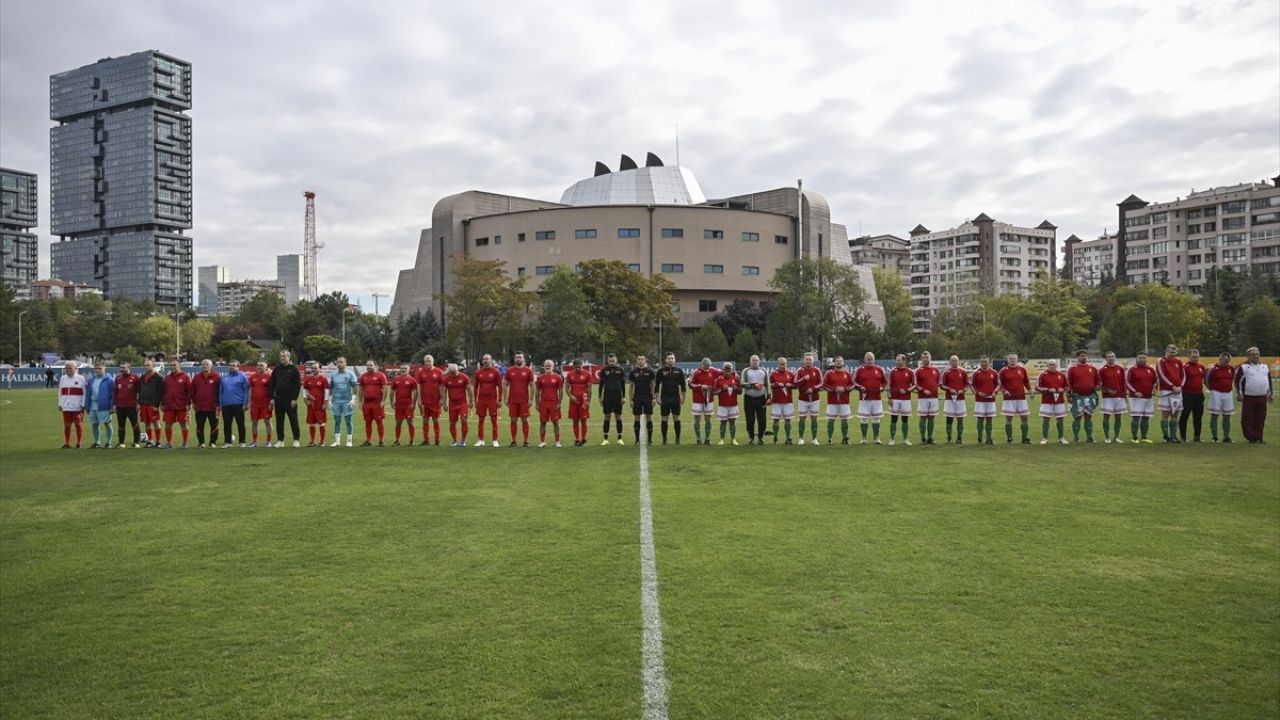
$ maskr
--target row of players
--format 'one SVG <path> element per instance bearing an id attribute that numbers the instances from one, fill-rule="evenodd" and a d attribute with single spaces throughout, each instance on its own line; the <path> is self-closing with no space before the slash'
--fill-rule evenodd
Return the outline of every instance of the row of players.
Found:
<path id="1" fill-rule="evenodd" d="M 669 352 L 655 371 L 641 355 L 628 374 L 612 353 L 594 374 L 577 359 L 561 374 L 548 359 L 536 376 L 520 352 L 504 374 L 486 354 L 472 378 L 452 364 L 441 370 L 429 354 L 421 367 L 388 376 L 371 361 L 359 376 L 339 357 L 336 372 L 326 375 L 312 362 L 302 377 L 285 351 L 274 371 L 260 361 L 254 374 L 241 374 L 235 362 L 226 376 L 214 371 L 208 359 L 192 378 L 175 365 L 163 376 L 163 361 L 148 361 L 140 377 L 126 364 L 119 375 L 109 377 L 100 363 L 88 380 L 67 363 L 58 396 L 64 419 L 64 448 L 74 428 L 80 446 L 82 412 L 88 410 L 96 447 L 111 447 L 111 418 L 114 413 L 124 446 L 124 424 L 133 424 L 134 446 L 172 447 L 173 424 L 180 425 L 183 448 L 188 442 L 187 412 L 195 408 L 198 444 L 205 448 L 205 425 L 210 427 L 210 446 L 217 446 L 217 418 L 223 418 L 224 447 L 230 447 L 234 422 L 242 446 L 257 447 L 260 420 L 272 445 L 270 420 L 275 412 L 277 447 L 282 447 L 286 418 L 299 447 L 297 400 L 301 391 L 312 447 L 325 444 L 329 413 L 334 416 L 334 446 L 354 444 L 353 414 L 359 404 L 365 423 L 365 446 L 385 444 L 384 422 L 388 405 L 394 410 L 396 446 L 407 424 L 409 445 L 415 444 L 415 411 L 422 410 L 422 444 L 440 445 L 440 418 L 447 413 L 452 447 L 466 446 L 472 407 L 478 417 L 476 446 L 485 446 L 485 419 L 497 447 L 499 406 L 506 405 L 510 421 L 510 446 L 529 445 L 531 401 L 536 399 L 542 447 L 550 424 L 559 448 L 561 411 L 567 395 L 575 446 L 586 445 L 593 387 L 597 387 L 604 415 L 603 444 L 609 444 L 611 419 L 621 445 L 623 405 L 630 390 L 635 442 L 652 437 L 655 398 L 661 418 L 662 444 L 667 444 L 670 418 L 676 445 L 682 440 L 681 412 L 690 393 L 696 444 L 712 444 L 711 417 L 719 419 L 719 444 L 735 444 L 741 397 L 749 445 L 764 444 L 766 407 L 771 408 L 774 442 L 791 444 L 794 418 L 800 446 L 804 444 L 807 419 L 813 445 L 819 444 L 818 423 L 821 394 L 826 393 L 826 442 L 833 445 L 837 421 L 842 444 L 849 444 L 852 392 L 857 390 L 861 443 L 879 443 L 885 393 L 889 394 L 889 444 L 911 444 L 908 428 L 914 394 L 921 443 L 934 444 L 934 423 L 942 403 L 947 442 L 963 443 L 968 394 L 973 393 L 979 443 L 993 444 L 993 421 L 999 395 L 1007 443 L 1014 442 L 1013 418 L 1020 419 L 1021 443 L 1030 444 L 1028 393 L 1040 393 L 1041 445 L 1049 442 L 1050 422 L 1055 422 L 1058 443 L 1067 444 L 1063 423 L 1069 411 L 1075 440 L 1093 443 L 1093 415 L 1101 409 L 1104 443 L 1123 443 L 1122 414 L 1130 414 L 1130 440 L 1149 443 L 1149 419 L 1159 411 L 1163 440 L 1174 444 L 1185 438 L 1188 417 L 1199 442 L 1206 387 L 1211 434 L 1216 443 L 1221 419 L 1223 442 L 1230 442 L 1230 421 L 1237 397 L 1246 404 L 1245 437 L 1259 443 L 1272 390 L 1268 371 L 1251 347 L 1248 362 L 1236 367 L 1225 352 L 1213 366 L 1205 367 L 1194 349 L 1184 364 L 1172 345 L 1153 366 L 1143 353 L 1127 368 L 1110 352 L 1099 369 L 1082 350 L 1064 373 L 1053 360 L 1033 384 L 1014 353 L 998 372 L 985 355 L 975 371 L 966 371 L 954 355 L 942 370 L 925 351 L 914 369 L 901 354 L 887 373 L 869 352 L 852 372 L 839 356 L 825 373 L 809 352 L 793 372 L 784 356 L 767 372 L 756 355 L 739 374 L 731 362 L 716 370 L 708 358 L 687 375 Z M 244 411 L 247 404 L 253 431 L 252 443 L 245 443 Z M 161 417 L 166 441 L 159 443 Z"/>

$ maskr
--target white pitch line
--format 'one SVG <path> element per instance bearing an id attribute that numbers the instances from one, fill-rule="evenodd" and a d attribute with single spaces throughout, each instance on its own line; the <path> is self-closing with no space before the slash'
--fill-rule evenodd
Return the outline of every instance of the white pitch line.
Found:
<path id="1" fill-rule="evenodd" d="M 663 643 L 653 531 L 652 512 L 649 485 L 649 473 L 646 436 L 641 442 L 639 458 L 640 505 L 641 585 L 641 604 L 643 624 L 642 640 L 643 720 L 667 720 L 667 683 L 665 675 Z"/>

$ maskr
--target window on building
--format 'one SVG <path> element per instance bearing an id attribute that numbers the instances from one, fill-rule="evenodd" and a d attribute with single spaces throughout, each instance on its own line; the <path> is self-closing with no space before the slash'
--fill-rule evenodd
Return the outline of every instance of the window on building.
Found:
<path id="1" fill-rule="evenodd" d="M 1163 224 L 1167 222 L 1167 212 L 1160 212 L 1151 214 L 1151 224 L 1155 225 L 1159 224 Z"/>
<path id="2" fill-rule="evenodd" d="M 535 274 L 541 276 L 553 274 L 554 270 L 554 266 L 548 265 L 543 266 L 536 266 Z"/>
<path id="3" fill-rule="evenodd" d="M 527 273 L 526 272 L 526 268 L 522 266 L 517 268 L 517 277 L 525 277 Z"/>
<path id="4" fill-rule="evenodd" d="M 639 228 L 618 228 L 617 235 L 620 238 L 636 238 L 640 237 L 640 232 Z"/>
<path id="5" fill-rule="evenodd" d="M 1234 217 L 1224 218 L 1221 224 L 1222 230 L 1231 230 L 1244 229 L 1246 218 L 1242 216 L 1243 217 Z"/>
<path id="6" fill-rule="evenodd" d="M 1242 213 L 1246 211 L 1246 201 L 1235 201 L 1222 204 L 1222 210 L 1223 214 L 1231 214 Z"/>
<path id="7" fill-rule="evenodd" d="M 667 274 L 683 273 L 685 267 L 680 263 L 663 263 L 661 266 L 661 272 Z"/>
<path id="8" fill-rule="evenodd" d="M 677 302 L 672 304 L 672 312 L 675 314 L 679 314 L 681 311 L 681 304 Z"/>
<path id="9" fill-rule="evenodd" d="M 666 238 L 683 238 L 684 236 L 683 228 L 663 228 L 661 232 L 661 237 Z"/>
<path id="10" fill-rule="evenodd" d="M 1167 227 L 1157 227 L 1152 229 L 1152 239 L 1163 239 L 1167 237 Z"/>
<path id="11" fill-rule="evenodd" d="M 1193 225 L 1189 225 L 1187 230 L 1189 234 L 1196 234 L 1200 233 L 1201 229 L 1201 224 L 1195 224 Z"/>
<path id="12" fill-rule="evenodd" d="M 717 301 L 710 299 L 699 299 L 699 312 L 717 312 Z"/>
<path id="13" fill-rule="evenodd" d="M 1203 216 L 1206 218 L 1211 217 L 1215 217 L 1217 214 L 1217 208 L 1214 206 L 1211 206 L 1203 208 Z"/>
<path id="14" fill-rule="evenodd" d="M 526 240 L 526 233 L 521 232 L 517 234 L 517 241 L 520 242 L 525 242 Z"/>
<path id="15" fill-rule="evenodd" d="M 579 229 L 575 230 L 575 239 L 593 239 L 597 237 L 597 230 L 593 228 L 589 229 Z"/>
<path id="16" fill-rule="evenodd" d="M 723 239 L 724 235 L 722 230 L 718 230 L 704 229 L 704 239 Z"/>
<path id="17" fill-rule="evenodd" d="M 494 235 L 493 238 L 493 244 L 496 245 L 500 245 L 502 241 L 502 236 L 500 235 Z"/>
<path id="18" fill-rule="evenodd" d="M 556 240 L 556 231 L 537 231 L 535 234 L 535 240 L 539 241 L 550 240 Z"/>
<path id="19" fill-rule="evenodd" d="M 723 265 L 719 264 L 704 264 L 704 273 L 713 274 L 722 274 L 724 270 Z"/>
<path id="20" fill-rule="evenodd" d="M 489 243 L 489 237 L 479 237 L 474 239 L 474 243 L 476 247 L 487 246 Z"/>
<path id="21" fill-rule="evenodd" d="M 753 242 L 758 242 L 760 238 L 758 232 L 748 232 L 744 231 L 742 234 L 742 241 Z"/>
<path id="22" fill-rule="evenodd" d="M 760 268 L 757 266 L 742 266 L 741 270 L 744 276 L 758 276 L 760 273 Z"/>
<path id="23" fill-rule="evenodd" d="M 641 270 L 641 265 L 638 263 L 629 263 L 627 268 L 633 272 L 639 273 Z"/>
<path id="24" fill-rule="evenodd" d="M 1203 229 L 1202 231 L 1207 233 L 1212 232 L 1216 232 L 1217 228 L 1217 222 L 1207 222 L 1202 225 Z"/>
<path id="25" fill-rule="evenodd" d="M 775 240 L 775 244 L 788 244 L 789 240 L 789 237 L 785 235 L 775 235 L 774 242 Z"/>

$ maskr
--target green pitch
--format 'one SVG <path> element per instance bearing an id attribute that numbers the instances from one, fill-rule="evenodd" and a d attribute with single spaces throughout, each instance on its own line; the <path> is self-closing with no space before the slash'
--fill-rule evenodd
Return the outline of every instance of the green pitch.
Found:
<path id="1" fill-rule="evenodd" d="M 587 449 L 449 448 L 63 451 L 53 391 L 0 392 L 0 714 L 16 718 L 641 718 L 642 708 L 638 456 L 626 421 L 627 447 L 599 447 L 600 416 L 593 417 Z M 995 447 L 745 447 L 727 448 L 690 446 L 692 421 L 685 418 L 685 447 L 656 447 L 648 454 L 670 718 L 1271 718 L 1280 706 L 1280 407 L 1273 405 L 1266 446 L 1005 446 L 999 420 Z"/>

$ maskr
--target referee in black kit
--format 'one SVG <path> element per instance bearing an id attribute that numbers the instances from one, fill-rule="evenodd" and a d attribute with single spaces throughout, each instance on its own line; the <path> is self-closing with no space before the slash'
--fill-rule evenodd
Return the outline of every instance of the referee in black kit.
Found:
<path id="1" fill-rule="evenodd" d="M 657 382 L 660 406 L 662 443 L 666 445 L 668 441 L 668 416 L 674 416 L 675 445 L 680 445 L 681 435 L 681 415 L 686 389 L 686 376 L 683 370 L 675 366 L 676 359 L 674 353 L 669 352 L 665 354 L 663 366 L 657 371 Z"/>

